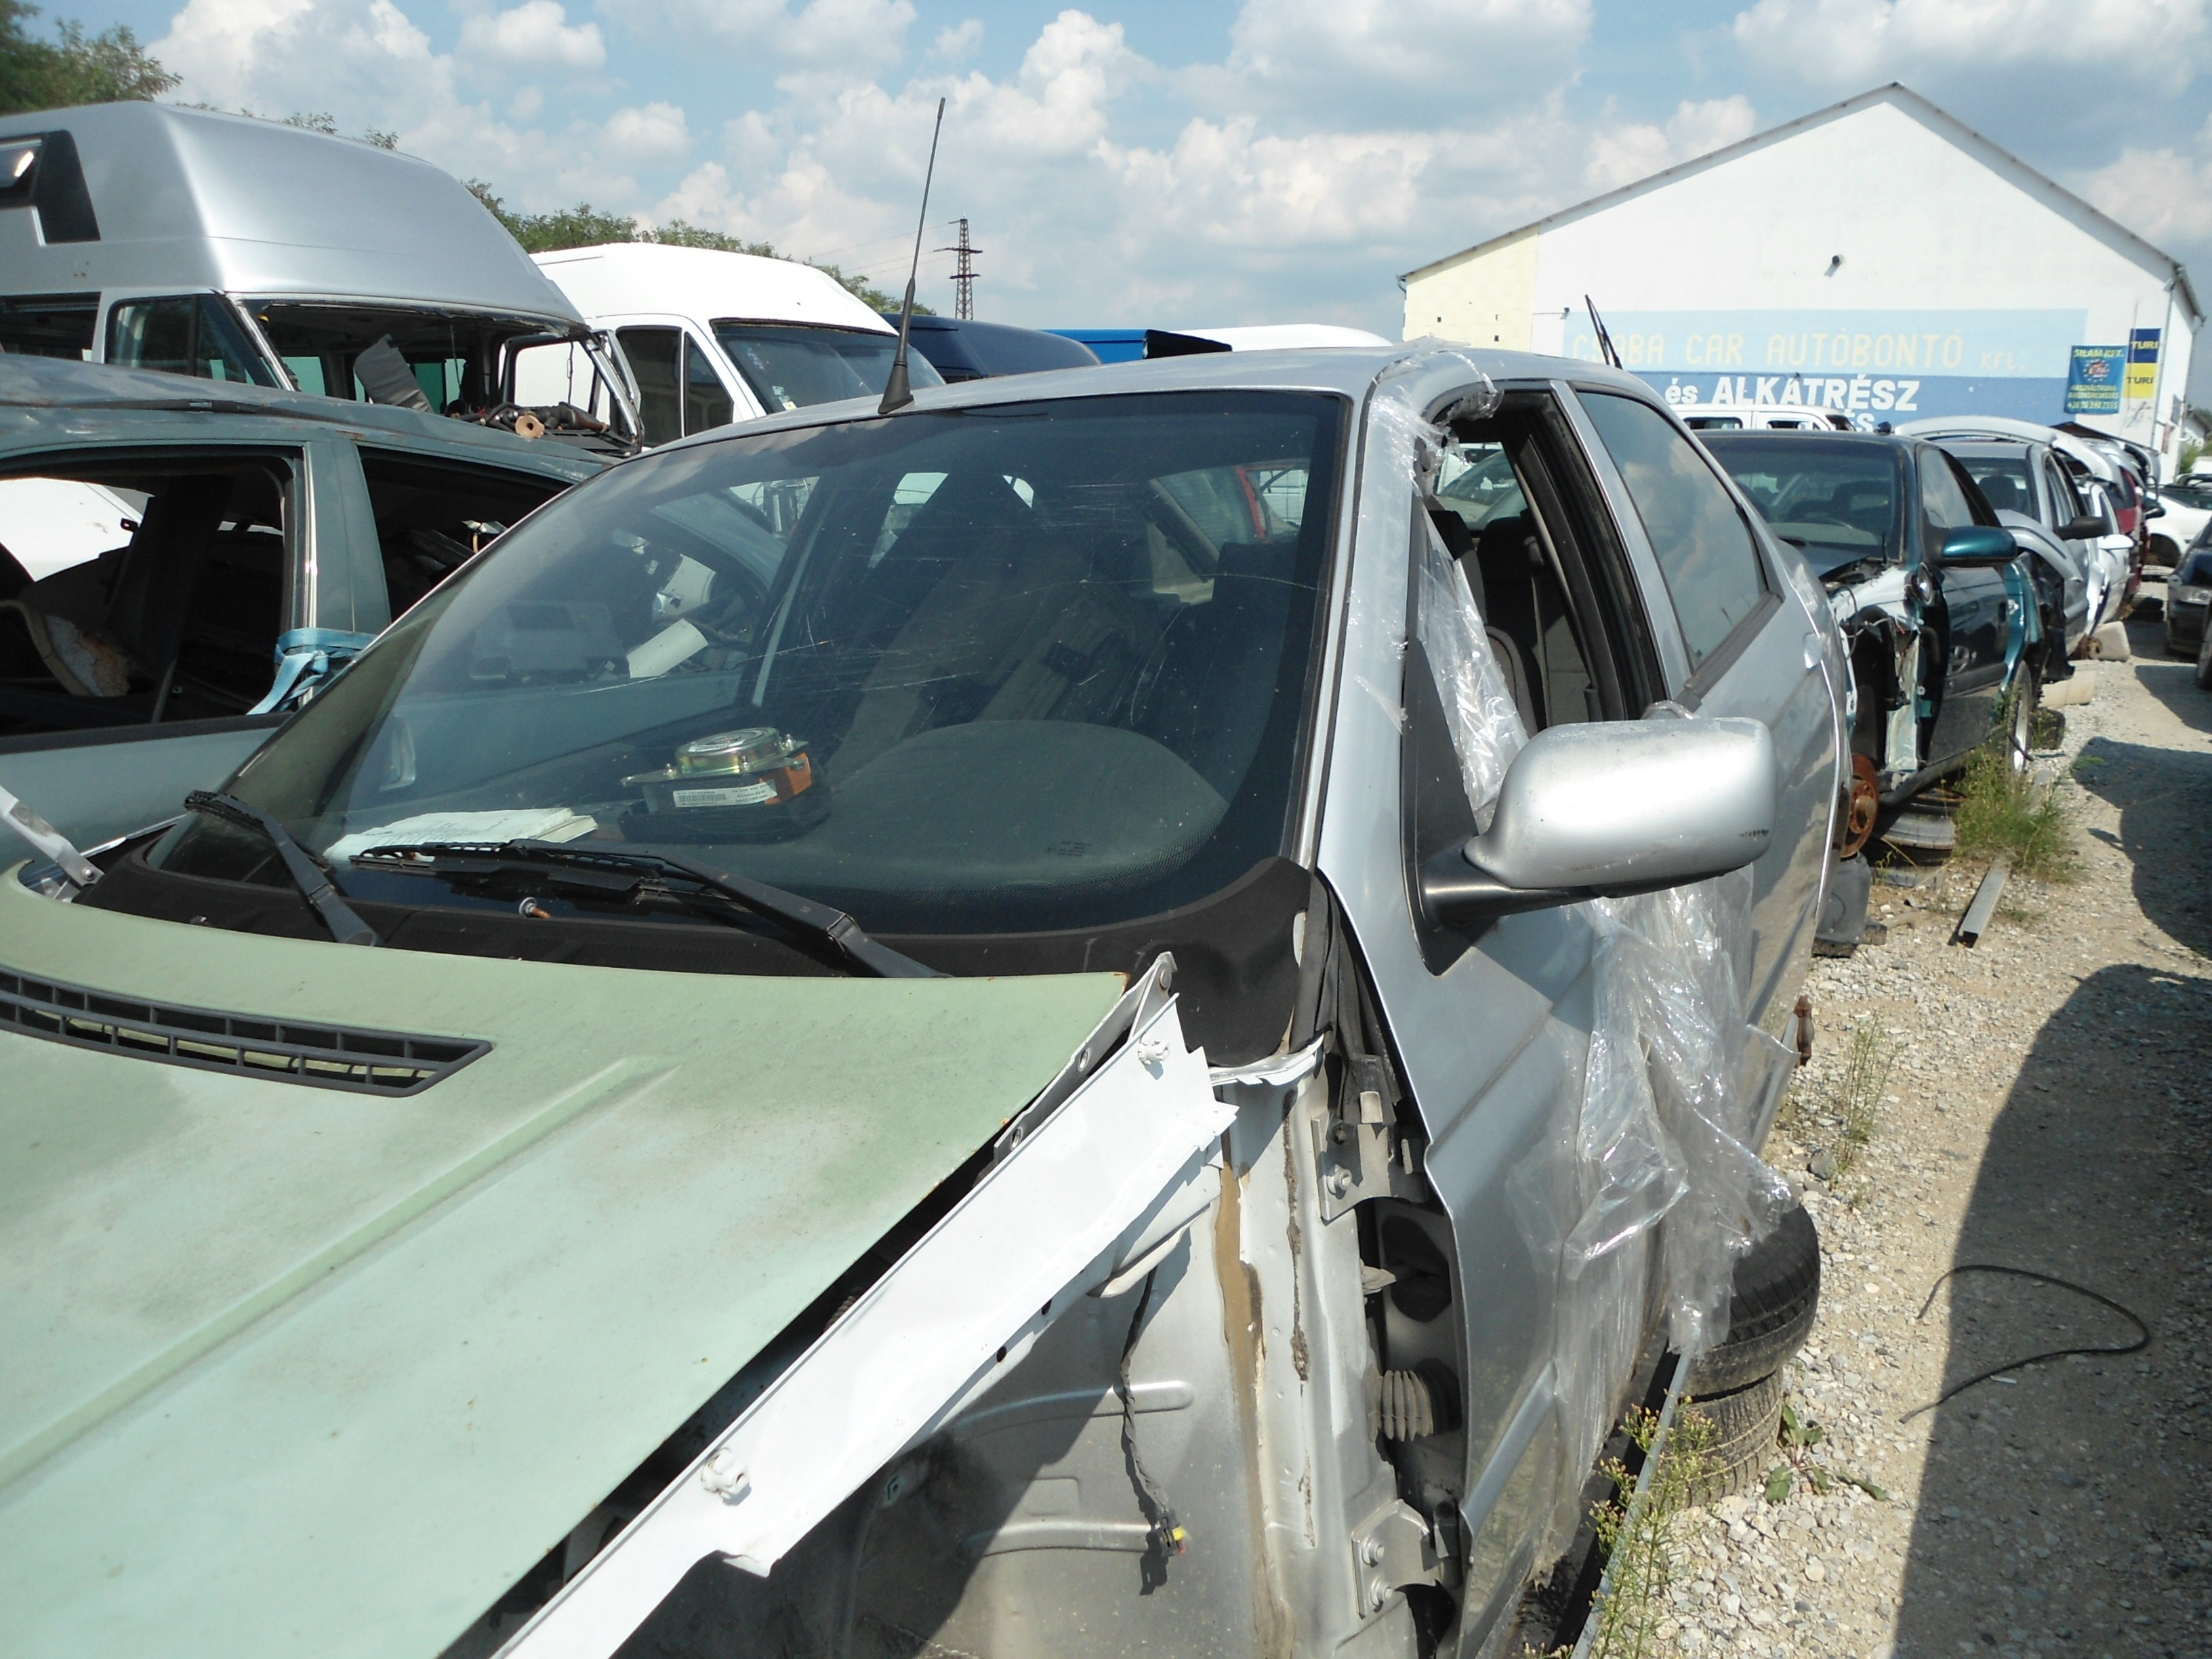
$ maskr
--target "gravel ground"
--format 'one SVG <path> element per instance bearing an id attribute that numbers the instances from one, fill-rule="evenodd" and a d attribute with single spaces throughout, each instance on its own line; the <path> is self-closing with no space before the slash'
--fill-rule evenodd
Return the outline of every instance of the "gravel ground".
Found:
<path id="1" fill-rule="evenodd" d="M 1885 1500 L 1836 1480 L 1819 1496 L 1801 1479 L 1779 1504 L 1757 1492 L 1687 1516 L 1686 1556 L 1665 1634 L 1686 1653 L 1781 1655 L 2212 1656 L 2212 1431 L 2206 1321 L 2212 1306 L 2212 1194 L 2205 1178 L 2212 1094 L 2212 697 L 2161 650 L 2156 625 L 2133 625 L 2134 661 L 2100 665 L 2096 700 L 2069 710 L 2064 748 L 2039 757 L 2071 808 L 2082 855 L 2072 884 L 2008 889 L 2001 918 L 1973 950 L 1948 942 L 1980 872 L 1960 867 L 1912 890 L 1876 884 L 1875 903 L 1890 936 L 1848 960 L 1816 962 L 1810 986 L 1822 1036 L 1767 1155 L 1804 1188 L 1824 1237 L 1824 1291 L 1818 1331 L 1788 1376 L 1794 1409 L 1826 1431 L 1811 1461 L 1885 1489 Z M 1884 1032 L 1897 1055 L 1871 1143 L 1854 1168 L 1827 1183 L 1808 1172 L 1837 1126 L 1825 1115 L 1858 1026 Z M 2154 1334 L 2142 1353 L 2049 1362 L 1971 1389 L 1939 1408 L 1907 1415 L 1984 1369 L 2056 1346 L 2127 1345 L 2138 1334 L 2128 1321 L 2083 1297 L 2019 1279 L 1984 1273 L 1950 1280 L 1918 1316 L 1938 1276 L 1965 1262 L 2027 1267 L 2088 1285 L 2138 1313 Z"/>

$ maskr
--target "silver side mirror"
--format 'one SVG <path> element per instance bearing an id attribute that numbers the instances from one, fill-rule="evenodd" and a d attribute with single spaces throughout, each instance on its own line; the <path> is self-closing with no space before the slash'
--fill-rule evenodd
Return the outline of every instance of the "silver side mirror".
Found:
<path id="1" fill-rule="evenodd" d="M 1435 923 L 1464 931 L 1500 915 L 1678 885 L 1724 873 L 1755 860 L 1772 842 L 1780 790 L 1779 769 L 1769 730 L 1756 720 L 1729 718 L 1614 722 L 1557 726 L 1538 735 L 1518 755 L 1506 773 L 1490 830 L 1430 860 L 1421 873 L 1422 905 Z"/>

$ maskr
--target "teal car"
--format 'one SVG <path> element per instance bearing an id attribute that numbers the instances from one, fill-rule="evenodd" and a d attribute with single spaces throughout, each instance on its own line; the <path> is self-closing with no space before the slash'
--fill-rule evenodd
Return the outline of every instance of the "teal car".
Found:
<path id="1" fill-rule="evenodd" d="M 0 785 L 28 799 L 80 843 L 94 844 L 174 813 L 186 790 L 220 781 L 281 723 L 292 705 L 502 529 L 608 463 L 573 447 L 524 440 L 507 431 L 401 409 L 33 356 L 0 355 Z M 0 857 L 27 850 L 0 827 Z"/>

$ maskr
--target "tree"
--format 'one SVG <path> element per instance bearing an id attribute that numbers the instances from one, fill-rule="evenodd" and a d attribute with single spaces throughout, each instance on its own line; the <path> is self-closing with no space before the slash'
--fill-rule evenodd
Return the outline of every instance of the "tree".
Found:
<path id="1" fill-rule="evenodd" d="M 676 219 L 653 228 L 631 216 L 605 212 L 585 202 L 544 214 L 529 214 L 511 210 L 484 180 L 469 179 L 465 185 L 526 250 L 533 253 L 613 242 L 640 241 L 783 258 L 772 243 L 750 240 Z M 880 312 L 896 310 L 899 300 L 832 264 L 817 262 L 812 263 L 871 308 Z M 916 314 L 934 314 L 928 307 L 916 304 Z"/>
<path id="2" fill-rule="evenodd" d="M 54 42 L 36 39 L 25 27 L 39 9 L 23 0 L 0 0 L 0 115 L 111 101 L 150 100 L 173 89 L 179 82 L 143 49 L 131 28 L 118 25 L 91 37 L 73 20 L 59 23 Z"/>

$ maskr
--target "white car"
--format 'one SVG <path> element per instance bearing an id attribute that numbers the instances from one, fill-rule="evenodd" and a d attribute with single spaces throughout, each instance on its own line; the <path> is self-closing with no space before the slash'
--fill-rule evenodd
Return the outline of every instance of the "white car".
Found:
<path id="1" fill-rule="evenodd" d="M 2191 547 L 2208 525 L 2212 525 L 2212 473 L 2195 472 L 2182 475 L 2158 489 L 2160 513 L 2147 550 L 2147 563 L 2171 568 L 2179 564 L 2182 553 Z"/>
<path id="2" fill-rule="evenodd" d="M 1847 431 L 1853 429 L 1848 416 L 1838 411 L 1819 407 L 1784 405 L 1749 405 L 1682 414 L 1684 424 L 1693 431 L 1759 430 Z"/>

